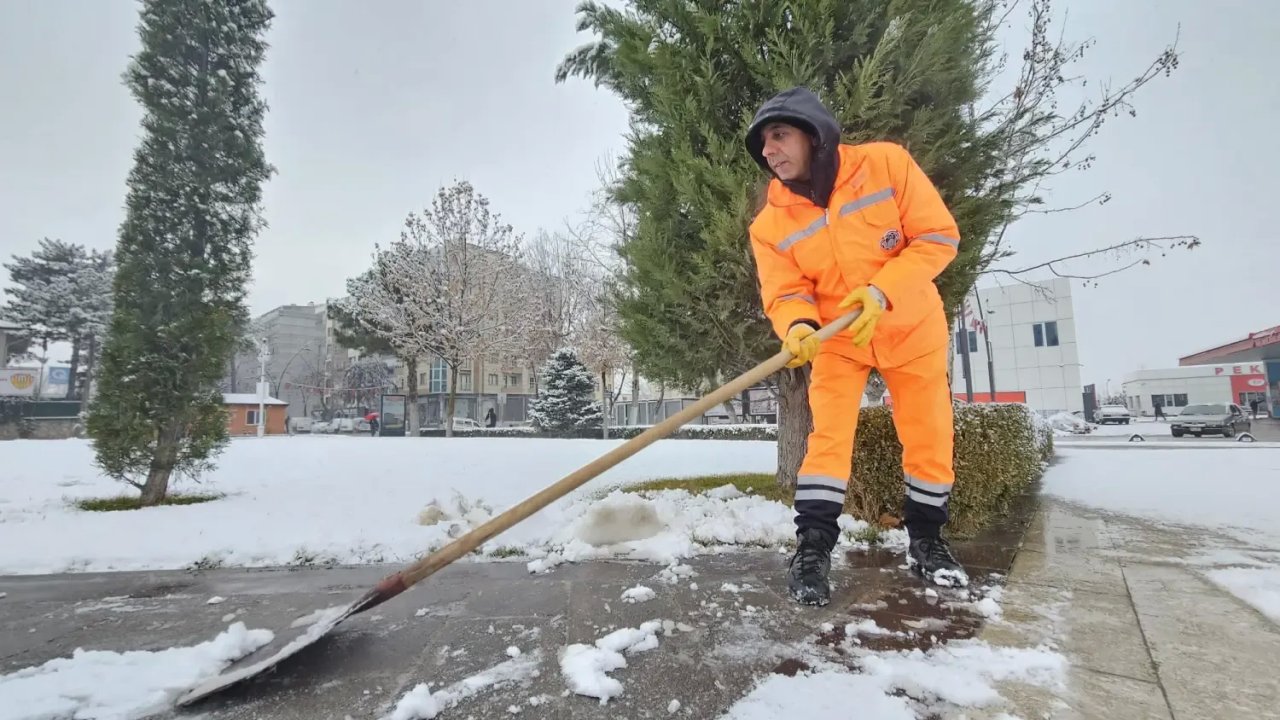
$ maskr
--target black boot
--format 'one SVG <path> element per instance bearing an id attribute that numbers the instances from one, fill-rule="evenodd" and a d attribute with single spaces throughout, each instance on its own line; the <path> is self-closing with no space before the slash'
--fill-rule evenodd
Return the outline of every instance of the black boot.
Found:
<path id="1" fill-rule="evenodd" d="M 908 561 L 916 573 L 938 585 L 953 587 L 963 587 L 968 585 L 967 573 L 951 554 L 948 544 L 942 537 L 934 535 L 911 538 L 908 549 Z"/>
<path id="2" fill-rule="evenodd" d="M 790 562 L 788 588 L 793 599 L 803 604 L 823 606 L 830 602 L 830 588 L 829 581 L 831 545 L 821 531 L 813 528 L 797 532 L 798 547 Z"/>

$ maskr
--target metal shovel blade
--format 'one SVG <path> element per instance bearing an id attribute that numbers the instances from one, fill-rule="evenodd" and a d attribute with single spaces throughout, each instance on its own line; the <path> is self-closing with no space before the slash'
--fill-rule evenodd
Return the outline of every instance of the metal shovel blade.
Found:
<path id="1" fill-rule="evenodd" d="M 369 597 L 367 596 L 345 606 L 337 606 L 318 611 L 313 622 L 277 634 L 271 642 L 228 666 L 222 673 L 201 683 L 178 698 L 176 705 L 180 707 L 185 706 L 217 693 L 237 683 L 263 672 L 318 641 L 344 620 L 369 606 Z"/>

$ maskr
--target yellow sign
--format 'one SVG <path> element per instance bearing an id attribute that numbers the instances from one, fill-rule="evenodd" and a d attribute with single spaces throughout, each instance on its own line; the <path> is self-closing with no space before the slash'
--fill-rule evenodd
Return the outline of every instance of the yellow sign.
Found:
<path id="1" fill-rule="evenodd" d="M 31 395 L 37 382 L 37 374 L 24 370 L 0 370 L 0 395 Z"/>

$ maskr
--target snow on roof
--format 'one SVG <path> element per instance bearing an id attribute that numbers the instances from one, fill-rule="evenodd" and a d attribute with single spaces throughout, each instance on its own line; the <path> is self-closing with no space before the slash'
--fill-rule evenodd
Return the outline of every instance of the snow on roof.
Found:
<path id="1" fill-rule="evenodd" d="M 255 405 L 259 404 L 258 394 L 254 393 L 223 393 L 223 400 L 224 404 L 233 405 Z M 269 397 L 265 399 L 264 404 L 269 405 L 288 405 L 287 402 L 275 398 Z"/>

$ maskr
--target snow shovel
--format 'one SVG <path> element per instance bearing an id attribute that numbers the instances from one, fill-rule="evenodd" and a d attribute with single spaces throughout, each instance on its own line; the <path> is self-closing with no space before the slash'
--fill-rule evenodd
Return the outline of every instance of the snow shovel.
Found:
<path id="1" fill-rule="evenodd" d="M 364 595 L 350 604 L 320 610 L 306 618 L 306 623 L 295 622 L 288 633 L 277 634 L 275 640 L 229 666 L 225 671 L 190 690 L 176 701 L 178 706 L 185 706 L 221 691 L 241 681 L 257 675 L 314 643 L 347 618 L 386 602 L 564 496 L 705 412 L 731 399 L 783 368 L 794 356 L 784 349 L 677 413 L 441 548 L 382 580 Z M 862 311 L 856 308 L 816 332 L 823 342 L 848 327 Z M 281 646 L 284 636 L 291 637 Z"/>

